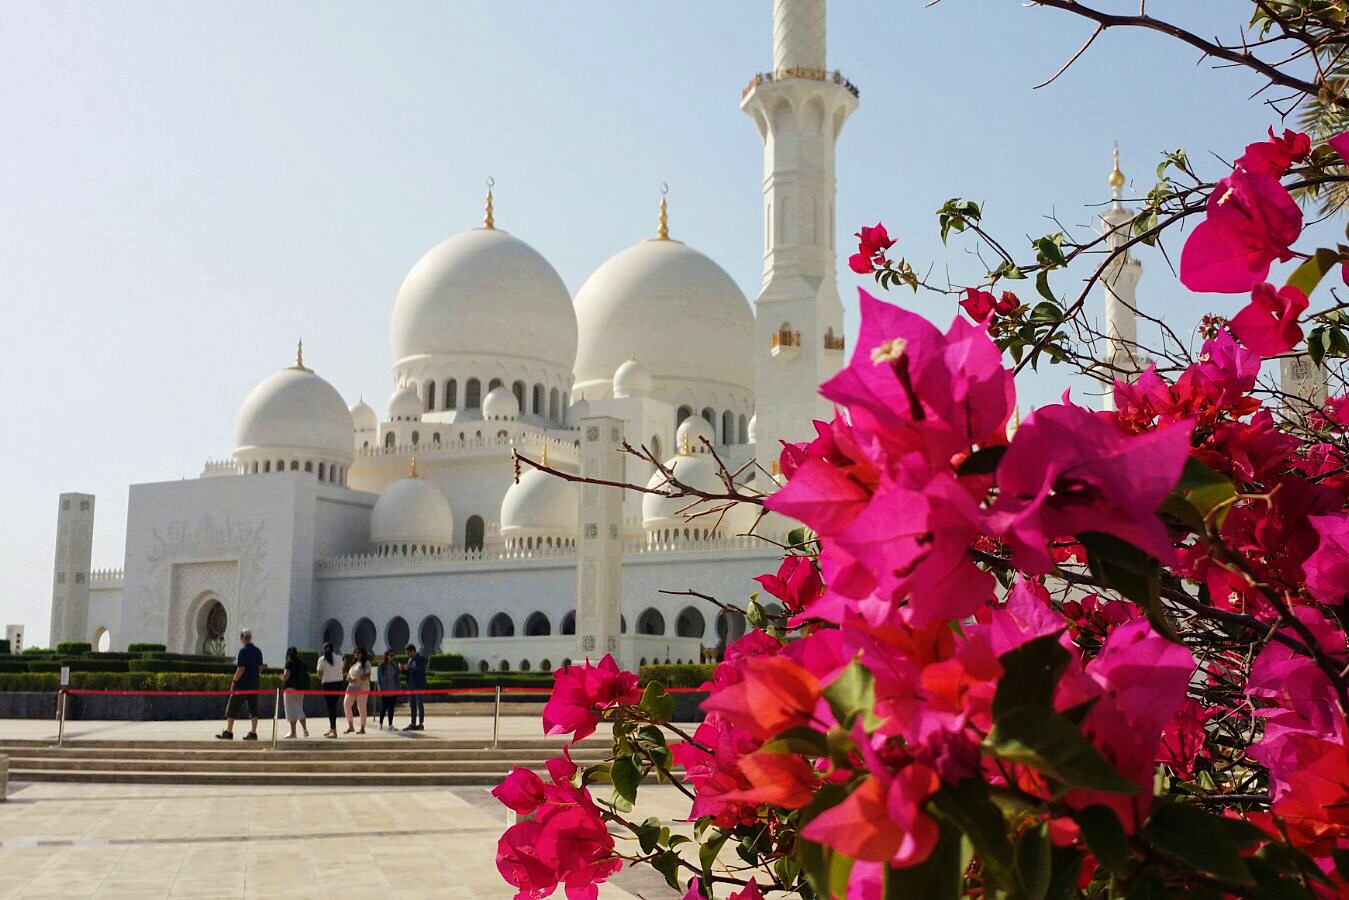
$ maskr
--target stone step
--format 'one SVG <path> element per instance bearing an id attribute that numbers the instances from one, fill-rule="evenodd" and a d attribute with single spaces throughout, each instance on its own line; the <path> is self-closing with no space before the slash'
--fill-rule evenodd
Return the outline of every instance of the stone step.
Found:
<path id="1" fill-rule="evenodd" d="M 463 750 L 482 752 L 491 742 L 483 739 L 440 739 L 421 735 L 387 738 L 367 734 L 363 736 L 345 735 L 337 739 L 324 739 L 318 735 L 302 742 L 305 749 L 320 752 L 336 752 L 355 749 L 375 751 L 406 749 Z M 65 741 L 65 748 L 75 749 L 175 750 L 206 751 L 227 749 L 245 752 L 262 752 L 271 750 L 270 735 L 255 742 L 238 738 L 229 742 L 209 739 L 195 740 L 120 740 L 74 739 Z M 512 750 L 536 750 L 560 753 L 564 743 L 561 739 L 502 739 L 497 749 Z M 0 739 L 0 755 L 17 750 L 40 748 L 56 749 L 54 740 L 19 739 Z M 607 738 L 588 738 L 572 745 L 573 749 L 607 749 L 612 743 Z"/>
<path id="2" fill-rule="evenodd" d="M 288 786 L 311 785 L 360 786 L 491 786 L 500 782 L 504 772 L 491 771 L 403 773 L 391 772 L 360 773 L 300 772 L 157 772 L 83 769 L 73 770 L 51 770 L 10 768 L 10 782 L 53 782 L 131 784 Z"/>
<path id="3" fill-rule="evenodd" d="M 219 749 L 193 751 L 171 750 L 158 751 L 152 750 L 137 751 L 131 756 L 126 750 L 112 749 L 29 748 L 0 751 L 0 755 L 7 755 L 14 765 L 18 760 L 37 759 L 62 762 L 72 765 L 106 759 L 132 759 L 152 761 L 194 760 L 203 766 L 213 765 L 218 761 L 260 761 L 264 758 L 285 761 L 329 761 L 337 763 L 355 761 L 389 762 L 398 761 L 487 762 L 527 763 L 536 762 L 541 764 L 559 754 L 543 750 L 482 749 L 478 750 L 436 750 L 416 748 L 372 751 L 354 748 L 319 752 L 305 748 L 303 744 L 288 743 L 279 746 L 275 753 L 259 754 L 255 752 Z M 599 761 L 605 757 L 605 752 L 598 749 L 583 749 L 571 752 L 572 760 L 578 763 Z"/>

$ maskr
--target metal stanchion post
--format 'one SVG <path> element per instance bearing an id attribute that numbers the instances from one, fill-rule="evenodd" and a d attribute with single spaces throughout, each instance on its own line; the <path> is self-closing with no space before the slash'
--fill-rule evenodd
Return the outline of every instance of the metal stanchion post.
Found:
<path id="1" fill-rule="evenodd" d="M 57 747 L 63 747 L 64 735 L 64 729 L 66 710 L 66 692 L 64 686 L 58 690 L 57 706 L 58 722 L 58 734 Z"/>
<path id="2" fill-rule="evenodd" d="M 280 710 L 282 703 L 282 689 L 278 687 L 275 693 L 274 711 L 273 715 L 271 748 L 276 750 L 278 735 L 278 723 Z"/>
<path id="3" fill-rule="evenodd" d="M 498 684 L 495 689 L 492 748 L 497 750 L 499 741 L 502 692 L 502 687 Z"/>

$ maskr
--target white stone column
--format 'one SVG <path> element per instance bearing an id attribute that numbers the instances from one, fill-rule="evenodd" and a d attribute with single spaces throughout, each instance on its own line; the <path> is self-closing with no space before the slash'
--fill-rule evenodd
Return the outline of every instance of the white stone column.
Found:
<path id="1" fill-rule="evenodd" d="M 811 420 L 830 417 L 830 406 L 818 396 L 818 386 L 844 365 L 843 312 L 836 279 L 835 145 L 844 123 L 858 105 L 857 90 L 838 73 L 825 70 L 825 0 L 774 0 L 774 70 L 754 77 L 742 98 L 741 109 L 752 118 L 764 143 L 763 215 L 764 219 L 764 272 L 762 289 L 756 301 L 756 451 L 761 465 L 770 470 L 780 451 L 779 440 L 803 440 L 812 434 Z"/>
<path id="2" fill-rule="evenodd" d="M 581 484 L 578 529 L 576 625 L 578 661 L 588 659 L 595 663 L 606 654 L 613 654 L 620 666 L 630 669 L 632 661 L 623 658 L 620 649 L 623 490 L 592 484 Z M 610 417 L 588 417 L 580 420 L 580 472 L 585 477 L 615 481 L 623 480 L 624 458 L 621 449 L 624 439 L 623 420 Z"/>
<path id="3" fill-rule="evenodd" d="M 94 495 L 80 493 L 62 493 L 59 499 L 49 643 L 53 647 L 61 641 L 88 641 L 89 580 L 91 568 L 94 515 Z"/>
<path id="4" fill-rule="evenodd" d="M 1323 407 L 1328 395 L 1327 370 L 1316 366 L 1306 354 L 1301 354 L 1295 357 L 1280 359 L 1280 390 L 1285 394 L 1284 405 L 1292 412 L 1299 415 L 1304 415 L 1313 410 Z"/>

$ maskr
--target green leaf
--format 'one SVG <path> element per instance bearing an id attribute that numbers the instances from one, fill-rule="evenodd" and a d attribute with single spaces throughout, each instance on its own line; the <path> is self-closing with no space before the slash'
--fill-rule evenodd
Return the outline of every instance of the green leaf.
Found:
<path id="1" fill-rule="evenodd" d="M 635 757 L 630 755 L 616 758 L 611 765 L 610 774 L 614 787 L 615 794 L 630 804 L 634 803 L 638 786 L 642 776 L 641 769 Z"/>
<path id="2" fill-rule="evenodd" d="M 1038 293 L 1048 301 L 1057 304 L 1057 300 L 1052 291 L 1049 284 L 1049 275 L 1048 270 L 1042 270 L 1037 273 L 1036 280 L 1036 289 Z"/>
<path id="3" fill-rule="evenodd" d="M 1058 644 L 1059 631 L 1027 642 L 999 657 L 1005 673 L 999 681 L 993 702 L 993 713 L 995 718 L 1012 709 L 1023 706 L 1037 706 L 1051 709 L 1054 690 L 1069 661 L 1069 653 Z"/>
<path id="4" fill-rule="evenodd" d="M 928 802 L 945 819 L 960 829 L 984 864 L 986 875 L 1007 891 L 1015 890 L 1017 882 L 1013 861 L 1013 849 L 1007 838 L 1008 825 L 1002 811 L 990 800 L 985 782 L 976 778 L 967 778 L 954 787 L 944 787 L 933 795 Z"/>
<path id="5" fill-rule="evenodd" d="M 1015 708 L 997 717 L 985 744 L 996 756 L 1037 770 L 1069 787 L 1129 794 L 1138 793 L 1138 785 L 1121 775 L 1083 735 L 1073 723 L 1051 709 L 1029 706 Z"/>
<path id="6" fill-rule="evenodd" d="M 1317 250 L 1292 273 L 1286 284 L 1298 288 L 1309 299 L 1324 276 L 1340 262 L 1339 254 L 1332 250 L 1322 248 Z"/>
<path id="7" fill-rule="evenodd" d="M 650 865 L 664 876 L 670 887 L 677 891 L 683 888 L 679 881 L 680 859 L 678 854 L 667 849 L 652 859 Z"/>
<path id="8" fill-rule="evenodd" d="M 857 660 L 853 660 L 839 676 L 824 689 L 823 694 L 835 716 L 845 729 L 850 729 L 857 716 L 861 713 L 867 721 L 872 718 L 875 699 L 873 675 Z"/>
<path id="9" fill-rule="evenodd" d="M 1045 900 L 1068 900 L 1079 896 L 1077 885 L 1084 855 L 1081 851 L 1068 847 L 1051 847 L 1052 872 Z"/>
<path id="10" fill-rule="evenodd" d="M 1006 445 L 980 448 L 972 453 L 961 463 L 957 470 L 957 475 L 993 474 L 1007 449 Z"/>
<path id="11" fill-rule="evenodd" d="M 1194 805 L 1171 802 L 1165 802 L 1155 807 L 1143 832 L 1144 838 L 1159 852 L 1198 871 L 1210 874 L 1223 880 L 1244 886 L 1253 886 L 1254 881 L 1240 854 L 1239 848 L 1227 830 L 1217 818 Z"/>
<path id="12" fill-rule="evenodd" d="M 1321 368 L 1327 347 L 1326 338 L 1326 328 L 1322 326 L 1314 327 L 1308 334 L 1306 342 L 1308 355 L 1314 365 Z"/>
<path id="13" fill-rule="evenodd" d="M 1073 813 L 1072 818 L 1079 828 L 1088 848 L 1102 868 L 1113 875 L 1122 877 L 1128 874 L 1131 858 L 1127 837 L 1117 815 L 1109 808 L 1102 805 L 1093 805 Z"/>
<path id="14" fill-rule="evenodd" d="M 663 683 L 657 680 L 653 680 L 647 684 L 640 702 L 640 709 L 655 722 L 660 723 L 668 722 L 673 717 L 675 709 L 675 698 L 666 692 Z"/>
<path id="15" fill-rule="evenodd" d="M 831 854 L 828 866 L 828 884 L 829 892 L 827 896 L 834 897 L 846 897 L 848 893 L 848 883 L 854 863 L 853 859 L 843 854 L 835 852 Z"/>
<path id="16" fill-rule="evenodd" d="M 636 827 L 636 835 L 643 853 L 652 853 L 659 844 L 662 826 L 659 819 L 650 817 Z"/>
<path id="17" fill-rule="evenodd" d="M 1051 856 L 1051 847 L 1047 832 L 1047 825 L 1042 824 L 1025 831 L 1017 840 L 1014 853 L 1016 869 L 1023 895 L 1031 900 L 1044 900 L 1048 892 L 1053 868 Z"/>
<path id="18" fill-rule="evenodd" d="M 1216 472 L 1195 457 L 1188 457 L 1175 490 L 1197 509 L 1202 516 L 1206 516 L 1212 509 L 1236 496 L 1236 490 L 1230 479 Z"/>
<path id="19" fill-rule="evenodd" d="M 798 726 L 781 733 L 760 748 L 765 752 L 794 753 L 811 757 L 821 757 L 829 755 L 828 739 L 825 734 L 806 726 Z"/>
<path id="20" fill-rule="evenodd" d="M 1172 641 L 1178 642 L 1178 638 L 1161 604 L 1160 589 L 1161 565 L 1157 560 L 1133 545 L 1112 535 L 1101 532 L 1084 532 L 1076 535 L 1087 551 L 1088 566 L 1093 575 L 1144 609 L 1155 630 Z"/>
<path id="21" fill-rule="evenodd" d="M 704 882 L 711 883 L 711 867 L 729 836 L 729 832 L 724 832 L 717 830 L 711 839 L 705 841 L 699 849 L 699 863 L 702 870 Z"/>
<path id="22" fill-rule="evenodd" d="M 962 838 L 961 831 L 950 825 L 943 823 L 939 840 L 929 857 L 919 865 L 907 868 L 886 867 L 883 884 L 882 900 L 960 900 L 963 895 L 963 876 L 972 854 L 970 844 Z"/>
<path id="23" fill-rule="evenodd" d="M 1056 303 L 1046 301 L 1038 304 L 1031 310 L 1030 321 L 1039 324 L 1049 324 L 1056 325 L 1062 322 L 1063 312 Z"/>

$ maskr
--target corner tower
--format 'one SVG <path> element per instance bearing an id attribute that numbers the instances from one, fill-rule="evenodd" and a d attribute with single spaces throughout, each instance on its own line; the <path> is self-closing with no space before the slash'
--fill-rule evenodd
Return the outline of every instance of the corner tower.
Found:
<path id="1" fill-rule="evenodd" d="M 88 641 L 89 574 L 91 565 L 95 499 L 93 495 L 80 493 L 62 493 L 59 498 L 50 627 L 48 643 L 52 648 L 65 641 Z"/>
<path id="2" fill-rule="evenodd" d="M 835 144 L 846 120 L 858 105 L 858 90 L 839 73 L 826 68 L 826 0 L 773 0 L 774 70 L 756 75 L 743 93 L 741 107 L 754 121 L 764 144 L 763 212 L 764 220 L 764 270 L 762 287 L 756 302 L 756 452 L 760 465 L 771 472 L 777 463 L 781 440 L 803 440 L 812 434 L 811 419 L 830 417 L 829 405 L 818 394 L 818 386 L 841 368 L 844 362 L 843 313 L 836 281 L 835 219 Z"/>

